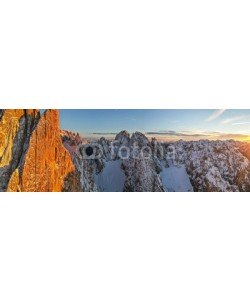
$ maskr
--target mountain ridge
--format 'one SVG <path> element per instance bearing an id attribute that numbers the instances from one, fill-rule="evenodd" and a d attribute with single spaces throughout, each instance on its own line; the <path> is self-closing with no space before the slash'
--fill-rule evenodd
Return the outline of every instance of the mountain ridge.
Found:
<path id="1" fill-rule="evenodd" d="M 186 182 L 185 186 L 176 185 L 182 190 L 193 191 L 250 191 L 250 168 L 248 152 L 249 146 L 247 143 L 230 140 L 226 141 L 212 141 L 208 140 L 192 141 L 180 141 L 169 143 L 160 142 L 153 138 L 150 141 L 144 134 L 137 132 L 129 134 L 125 129 L 117 134 L 113 142 L 102 137 L 92 145 L 87 143 L 88 147 L 98 148 L 100 146 L 103 150 L 102 157 L 89 159 L 82 156 L 83 150 L 74 153 L 73 160 L 81 164 L 75 167 L 82 171 L 83 185 L 88 186 L 87 190 L 91 191 L 91 187 L 86 183 L 90 181 L 95 190 L 99 190 L 94 180 L 99 173 L 104 172 L 106 163 L 121 159 L 121 168 L 125 176 L 123 191 L 173 191 L 173 185 L 168 187 L 167 181 L 181 181 Z M 167 157 L 173 148 L 175 152 L 175 157 Z M 151 154 L 146 160 L 143 156 Z M 171 178 L 169 174 L 176 176 L 176 178 Z M 127 158 L 127 151 L 131 152 Z"/>
<path id="2" fill-rule="evenodd" d="M 125 130 L 117 133 L 113 140 L 102 137 L 92 142 L 72 131 L 60 129 L 59 110 L 50 109 L 46 110 L 41 114 L 38 109 L 0 109 L 0 191 L 115 191 L 138 192 L 208 191 L 213 192 L 250 191 L 250 147 L 248 143 L 231 140 L 224 141 L 214 140 L 163 142 L 154 138 L 150 139 L 144 134 L 138 131 L 131 133 Z"/>

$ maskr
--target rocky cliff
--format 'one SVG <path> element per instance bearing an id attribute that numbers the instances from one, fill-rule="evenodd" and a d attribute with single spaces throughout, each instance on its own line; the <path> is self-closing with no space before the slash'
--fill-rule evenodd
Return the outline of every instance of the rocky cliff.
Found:
<path id="1" fill-rule="evenodd" d="M 0 110 L 0 191 L 79 191 L 80 187 L 77 173 L 68 152 L 63 145 L 60 137 L 59 114 L 58 110 L 47 110 L 41 117 L 39 110 L 7 110 Z"/>

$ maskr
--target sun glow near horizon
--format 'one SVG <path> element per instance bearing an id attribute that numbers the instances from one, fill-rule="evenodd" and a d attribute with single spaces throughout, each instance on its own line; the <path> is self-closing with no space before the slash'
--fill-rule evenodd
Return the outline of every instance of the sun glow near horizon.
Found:
<path id="1" fill-rule="evenodd" d="M 183 140 L 229 140 L 231 139 L 239 141 L 250 142 L 250 109 L 168 109 L 79 109 L 75 110 L 67 109 L 60 110 L 61 120 L 61 127 L 71 131 L 78 132 L 83 136 L 96 139 L 101 136 L 111 139 L 118 133 L 123 130 L 127 130 L 131 134 L 137 131 L 141 132 L 150 137 L 154 137 L 159 140 L 174 141 L 182 139 Z"/>

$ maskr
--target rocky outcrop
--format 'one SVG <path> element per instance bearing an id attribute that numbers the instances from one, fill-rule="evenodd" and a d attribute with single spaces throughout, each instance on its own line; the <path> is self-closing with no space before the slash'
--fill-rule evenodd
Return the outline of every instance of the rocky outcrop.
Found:
<path id="1" fill-rule="evenodd" d="M 75 133 L 67 130 L 60 130 L 60 134 L 63 144 L 68 151 L 70 152 L 71 156 L 76 152 L 78 148 L 85 140 L 84 138 L 79 135 L 79 133 Z"/>
<path id="2" fill-rule="evenodd" d="M 2 114 L 0 121 L 0 190 L 5 191 L 30 191 L 34 192 L 39 191 L 80 191 L 80 186 L 78 176 L 72 161 L 70 155 L 63 145 L 60 137 L 59 118 L 59 112 L 56 110 L 47 110 L 41 117 L 38 110 L 10 110 L 6 109 Z"/>

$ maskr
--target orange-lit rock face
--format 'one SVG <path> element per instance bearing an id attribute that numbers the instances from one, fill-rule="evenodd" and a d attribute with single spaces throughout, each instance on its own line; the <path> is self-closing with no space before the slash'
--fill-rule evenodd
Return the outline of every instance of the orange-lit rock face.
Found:
<path id="1" fill-rule="evenodd" d="M 32 134 L 28 151 L 26 155 L 25 163 L 23 168 L 22 177 L 22 185 L 24 190 L 29 191 L 62 191 L 65 185 L 64 183 L 67 179 L 68 175 L 75 171 L 75 169 L 69 154 L 62 144 L 60 136 L 59 119 L 59 114 L 57 110 L 47 110 L 40 120 L 36 128 Z"/>
<path id="2" fill-rule="evenodd" d="M 243 143 L 245 144 L 241 145 L 240 149 L 239 149 L 242 154 L 250 160 L 250 143 Z"/>
<path id="3" fill-rule="evenodd" d="M 61 142 L 59 124 L 59 112 L 56 110 L 47 110 L 41 118 L 38 110 L 0 110 L 0 190 L 17 191 L 79 191 L 78 177 L 69 154 Z"/>

